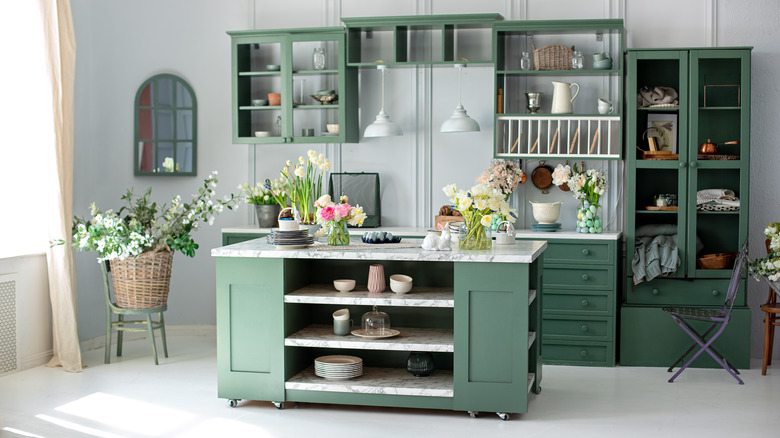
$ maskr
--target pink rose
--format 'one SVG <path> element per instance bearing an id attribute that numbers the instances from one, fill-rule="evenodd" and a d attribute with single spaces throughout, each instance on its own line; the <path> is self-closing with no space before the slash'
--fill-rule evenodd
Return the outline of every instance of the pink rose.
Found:
<path id="1" fill-rule="evenodd" d="M 335 215 L 335 208 L 332 206 L 328 206 L 319 210 L 319 215 L 323 220 L 328 221 L 333 220 Z"/>
<path id="2" fill-rule="evenodd" d="M 345 218 L 349 216 L 350 211 L 352 207 L 348 204 L 344 203 L 340 204 L 339 204 L 334 208 L 336 209 L 336 213 L 339 217 L 340 218 Z"/>

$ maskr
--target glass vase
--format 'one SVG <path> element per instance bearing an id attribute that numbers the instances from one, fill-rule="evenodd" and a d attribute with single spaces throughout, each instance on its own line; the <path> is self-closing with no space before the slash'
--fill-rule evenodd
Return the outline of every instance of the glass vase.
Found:
<path id="1" fill-rule="evenodd" d="M 408 357 L 407 362 L 407 371 L 416 377 L 429 377 L 435 370 L 435 365 L 432 353 L 428 352 L 411 352 Z"/>
<path id="2" fill-rule="evenodd" d="M 484 215 L 474 213 L 468 218 L 464 215 L 465 225 L 460 227 L 458 245 L 460 249 L 467 250 L 486 250 L 492 247 L 490 228 L 482 225 L 481 220 Z"/>
<path id="3" fill-rule="evenodd" d="M 602 233 L 603 227 L 603 222 L 599 214 L 600 205 L 596 204 L 592 204 L 587 200 L 583 199 L 577 213 L 577 226 L 576 231 L 580 233 L 586 233 L 593 234 Z"/>
<path id="4" fill-rule="evenodd" d="M 328 245 L 335 246 L 344 246 L 349 245 L 350 241 L 346 221 L 341 221 L 339 222 L 334 222 L 331 226 L 327 237 L 327 241 Z"/>
<path id="5" fill-rule="evenodd" d="M 325 67 L 325 54 L 323 48 L 315 48 L 313 54 L 313 70 L 323 70 Z"/>

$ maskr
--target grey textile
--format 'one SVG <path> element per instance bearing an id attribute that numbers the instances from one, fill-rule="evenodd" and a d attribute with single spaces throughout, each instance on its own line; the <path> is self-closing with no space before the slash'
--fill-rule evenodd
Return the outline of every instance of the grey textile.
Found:
<path id="1" fill-rule="evenodd" d="M 637 103 L 640 108 L 651 107 L 669 107 L 678 106 L 678 93 L 674 88 L 663 86 L 657 86 L 652 88 L 648 87 L 642 87 L 637 94 Z"/>
<path id="2" fill-rule="evenodd" d="M 677 234 L 671 235 L 662 235 L 642 237 L 635 239 L 635 252 L 632 262 L 632 269 L 634 274 L 633 281 L 634 286 L 644 281 L 649 281 L 661 275 L 667 275 L 676 271 L 681 263 L 677 246 Z"/>

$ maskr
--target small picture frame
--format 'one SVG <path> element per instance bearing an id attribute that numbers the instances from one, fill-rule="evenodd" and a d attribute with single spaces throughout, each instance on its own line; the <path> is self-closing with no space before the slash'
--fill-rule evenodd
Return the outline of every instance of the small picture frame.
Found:
<path id="1" fill-rule="evenodd" d="M 657 147 L 659 151 L 668 151 L 673 154 L 678 153 L 677 138 L 677 115 L 665 113 L 653 113 L 648 114 L 647 125 L 648 128 L 655 128 L 647 132 L 649 138 L 651 135 L 656 138 Z"/>

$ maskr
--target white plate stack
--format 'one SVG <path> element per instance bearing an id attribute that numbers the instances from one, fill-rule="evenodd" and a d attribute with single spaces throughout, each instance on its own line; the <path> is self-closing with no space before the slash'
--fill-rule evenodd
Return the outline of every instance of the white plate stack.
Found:
<path id="1" fill-rule="evenodd" d="M 331 355 L 319 357 L 315 359 L 315 374 L 320 377 L 331 380 L 344 380 L 363 375 L 363 362 L 361 358 L 353 356 L 339 355 Z"/>
<path id="2" fill-rule="evenodd" d="M 304 229 L 288 231 L 276 229 L 272 229 L 271 234 L 267 236 L 267 242 L 272 245 L 276 246 L 277 249 L 291 249 L 307 247 L 313 243 L 313 237 L 308 234 L 308 230 Z"/>

